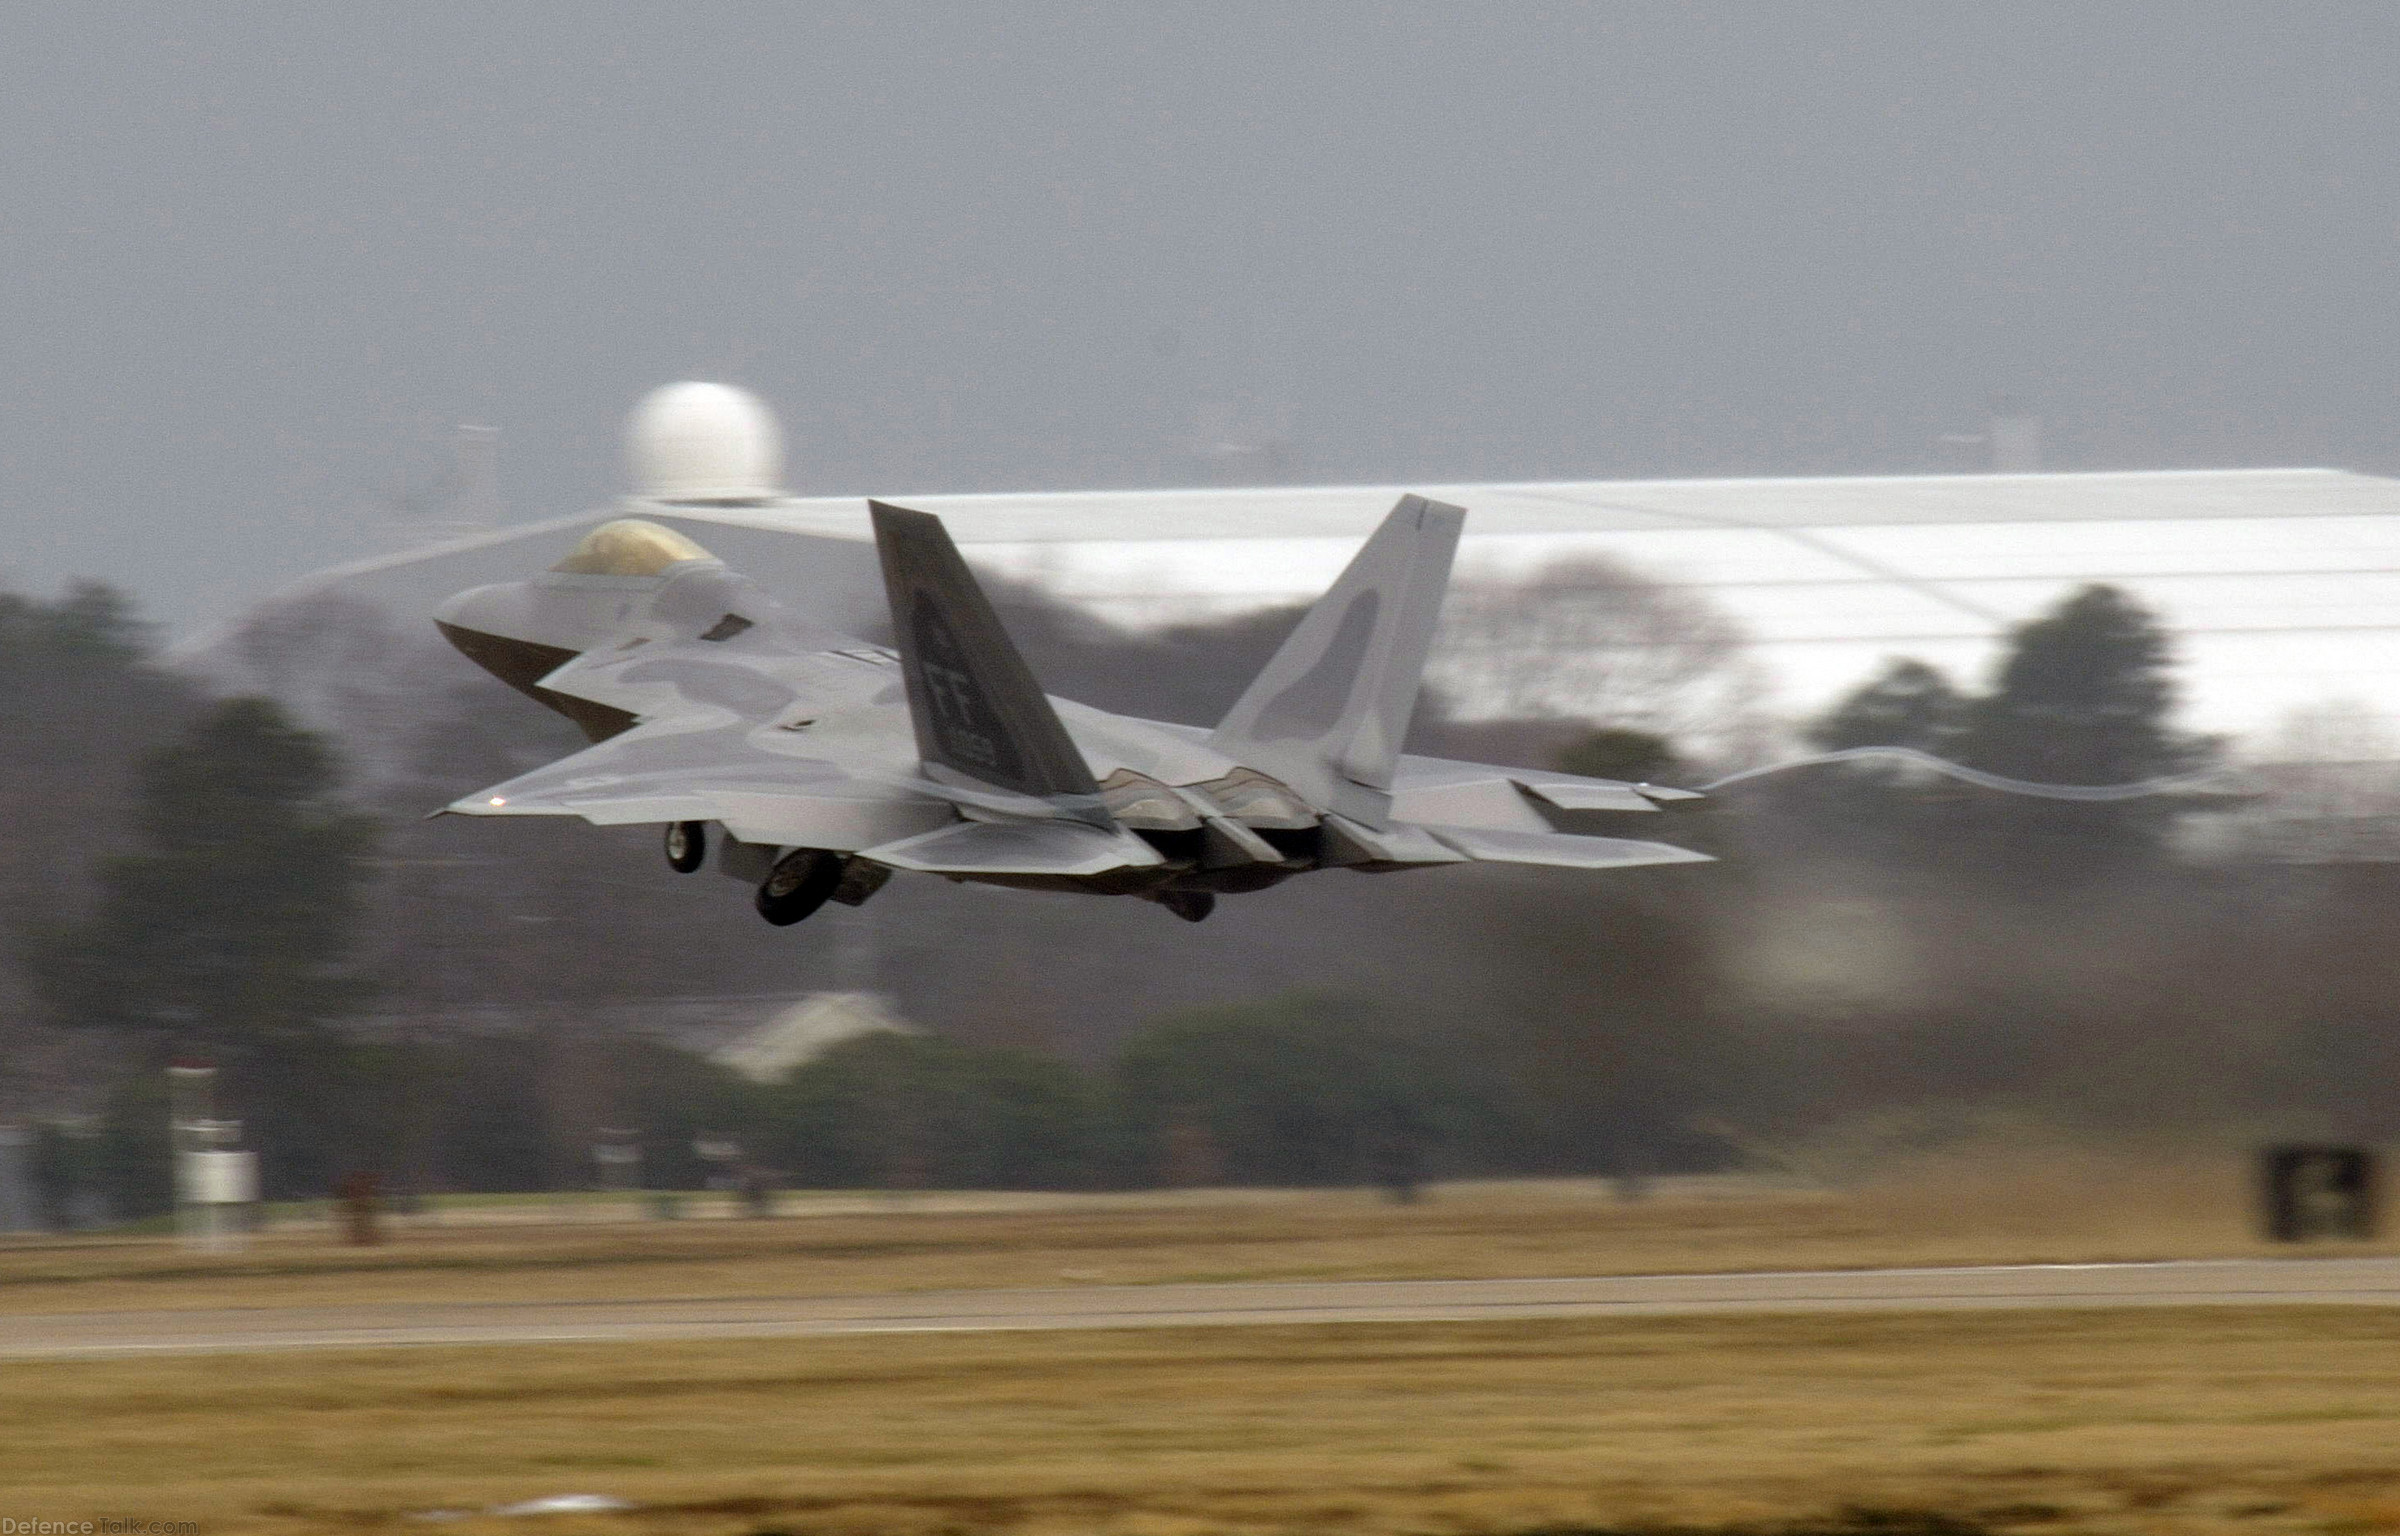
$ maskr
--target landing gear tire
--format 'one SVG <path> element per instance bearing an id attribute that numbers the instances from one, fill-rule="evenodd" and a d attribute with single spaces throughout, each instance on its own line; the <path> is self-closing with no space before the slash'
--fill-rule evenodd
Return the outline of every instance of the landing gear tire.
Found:
<path id="1" fill-rule="evenodd" d="M 1180 919 L 1192 923 L 1202 922 L 1212 913 L 1216 903 L 1216 895 L 1206 892 L 1176 891 L 1158 896 L 1159 903 Z"/>
<path id="2" fill-rule="evenodd" d="M 707 845 L 706 824 L 698 821 L 669 823 L 665 831 L 664 848 L 666 860 L 670 868 L 679 873 L 692 873 L 701 868 L 705 859 Z"/>
<path id="3" fill-rule="evenodd" d="M 786 855 L 774 867 L 757 889 L 755 901 L 758 912 L 769 924 L 786 927 L 804 920 L 822 906 L 841 883 L 845 860 L 842 855 L 822 850 L 800 849 Z"/>

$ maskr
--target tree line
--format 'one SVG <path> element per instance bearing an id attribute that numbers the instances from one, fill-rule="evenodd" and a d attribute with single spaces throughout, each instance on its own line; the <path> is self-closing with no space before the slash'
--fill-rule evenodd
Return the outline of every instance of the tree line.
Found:
<path id="1" fill-rule="evenodd" d="M 2192 858 L 2187 801 L 2069 804 L 2004 797 L 1881 765 L 1847 765 L 1756 781 L 1659 830 L 1724 855 L 1725 863 L 1604 878 L 1485 868 L 1319 886 L 1253 929 L 1144 924 L 1137 904 L 1003 899 L 901 881 L 871 909 L 886 981 L 933 1033 L 867 1037 L 762 1088 L 659 1040 L 526 1021 L 600 1002 L 843 985 L 834 939 L 767 932 L 619 835 L 578 826 L 423 823 L 429 806 L 573 748 L 549 720 L 339 606 L 271 617 L 244 639 L 258 693 L 222 695 L 159 663 L 127 599 L 90 585 L 51 601 L 0 595 L 0 699 L 19 736 L 0 766 L 9 819 L 0 868 L 13 942 L 0 981 L 0 1114 L 42 1127 L 35 1157 L 61 1218 L 75 1199 L 132 1214 L 164 1198 L 166 1059 L 213 1058 L 276 1195 L 317 1194 L 360 1167 L 417 1188 L 574 1188 L 602 1126 L 638 1136 L 651 1182 L 687 1186 L 704 1175 L 695 1141 L 733 1138 L 756 1165 L 800 1184 L 1104 1187 L 1163 1182 L 1409 1182 L 1440 1172 L 1670 1172 L 1782 1157 L 1871 1121 L 1918 1136 L 2025 1113 L 2103 1133 L 2137 1125 L 2389 1135 L 2398 1129 L 2392 866 Z M 2158 622 L 2122 591 L 2088 586 L 2015 630 L 1981 691 L 1900 658 L 1805 727 L 1815 746 L 1910 745 L 2014 777 L 2088 785 L 2186 774 L 2221 748 L 2175 729 L 2173 656 Z M 1203 719 L 1275 644 L 1289 614 L 1121 637 L 1019 601 L 1010 617 L 1056 690 L 1118 704 L 1163 667 Z M 1424 729 L 1442 748 L 1669 783 L 1707 749 L 1651 696 L 1619 715 L 1491 721 L 1437 697 Z M 1677 606 L 1660 634 L 1701 636 L 1693 667 L 1724 655 L 1724 630 Z"/>

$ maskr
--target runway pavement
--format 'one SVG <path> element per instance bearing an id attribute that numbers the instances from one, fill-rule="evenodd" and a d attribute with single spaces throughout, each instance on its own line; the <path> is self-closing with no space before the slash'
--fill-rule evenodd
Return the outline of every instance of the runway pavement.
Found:
<path id="1" fill-rule="evenodd" d="M 236 1308 L 33 1314 L 0 1317 L 0 1360 L 430 1345 L 480 1345 L 911 1332 L 1092 1329 L 1754 1313 L 2192 1305 L 2309 1304 L 2400 1305 L 2400 1258 L 2328 1258 L 1521 1279 L 1093 1286 L 1041 1289 L 634 1301 Z"/>

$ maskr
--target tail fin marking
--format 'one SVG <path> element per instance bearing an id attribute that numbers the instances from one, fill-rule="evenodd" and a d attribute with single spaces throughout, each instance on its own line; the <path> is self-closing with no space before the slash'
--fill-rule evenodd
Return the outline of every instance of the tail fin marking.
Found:
<path id="1" fill-rule="evenodd" d="M 1285 782 L 1319 806 L 1377 828 L 1385 823 L 1394 769 L 1417 698 L 1464 516 L 1462 509 L 1411 495 L 1403 498 L 1232 708 L 1209 740 L 1215 751 Z"/>
<path id="2" fill-rule="evenodd" d="M 1105 829 L 1114 825 L 1087 764 L 936 516 L 872 501 L 869 505 L 920 756 L 927 763 L 988 785 L 1047 800 L 1067 815 Z"/>

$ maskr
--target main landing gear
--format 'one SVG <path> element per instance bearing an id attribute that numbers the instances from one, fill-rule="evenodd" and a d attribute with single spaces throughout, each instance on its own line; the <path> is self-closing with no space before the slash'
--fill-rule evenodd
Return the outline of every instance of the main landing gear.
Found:
<path id="1" fill-rule="evenodd" d="M 841 884 L 846 860 L 842 854 L 814 849 L 798 849 L 780 859 L 758 887 L 755 902 L 758 912 L 771 925 L 786 926 L 798 923 L 820 908 Z"/>
<path id="2" fill-rule="evenodd" d="M 1171 891 L 1158 895 L 1155 900 L 1178 918 L 1191 923 L 1201 922 L 1213 912 L 1217 897 L 1210 892 Z"/>

